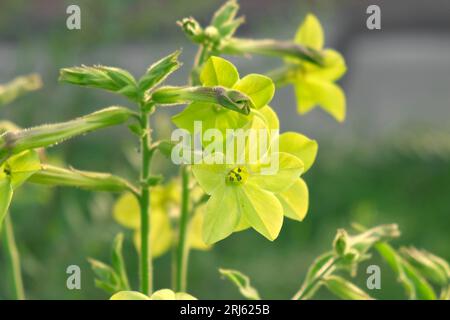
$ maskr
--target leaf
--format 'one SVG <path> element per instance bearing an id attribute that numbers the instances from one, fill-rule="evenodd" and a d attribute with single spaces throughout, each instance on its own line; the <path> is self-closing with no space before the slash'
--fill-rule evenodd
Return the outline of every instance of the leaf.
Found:
<path id="1" fill-rule="evenodd" d="M 12 199 L 13 193 L 13 189 L 9 178 L 5 177 L 0 179 L 0 230 L 5 217 L 7 213 Z"/>
<path id="2" fill-rule="evenodd" d="M 110 300 L 151 300 L 149 297 L 139 292 L 133 291 L 120 291 L 111 296 Z"/>
<path id="3" fill-rule="evenodd" d="M 37 74 L 31 74 L 27 75 L 18 77 L 7 83 L 0 86 L 0 106 L 5 105 L 13 101 L 19 97 L 29 92 L 37 90 L 42 87 L 42 81 L 41 77 Z"/>
<path id="4" fill-rule="evenodd" d="M 112 267 L 100 261 L 93 259 L 87 259 L 91 265 L 91 267 L 94 272 L 96 276 L 95 282 L 96 286 L 102 289 L 111 294 L 118 291 L 125 289 L 121 287 L 120 278 Z"/>
<path id="5" fill-rule="evenodd" d="M 259 300 L 261 299 L 256 289 L 253 287 L 251 285 L 249 277 L 240 272 L 236 270 L 226 269 L 219 269 L 220 274 L 224 276 L 238 287 L 239 291 L 246 299 L 253 300 Z"/>
<path id="6" fill-rule="evenodd" d="M 124 236 L 122 232 L 116 235 L 113 243 L 112 260 L 112 266 L 116 273 L 119 277 L 121 284 L 121 288 L 129 290 L 130 288 L 126 269 L 126 265 L 123 258 L 122 252 Z"/>
<path id="7" fill-rule="evenodd" d="M 301 134 L 294 132 L 287 132 L 279 135 L 279 151 L 288 153 L 293 155 L 301 159 L 304 165 L 304 172 L 308 171 L 314 162 L 316 158 L 318 150 L 318 146 L 317 141 L 311 139 Z"/>
<path id="8" fill-rule="evenodd" d="M 373 300 L 373 298 L 371 297 L 361 289 L 352 283 L 341 277 L 337 276 L 327 276 L 324 281 L 325 286 L 334 294 L 340 298 L 344 300 Z"/>
<path id="9" fill-rule="evenodd" d="M 300 114 L 304 114 L 313 108 L 316 104 L 320 106 L 337 120 L 342 123 L 345 119 L 346 109 L 346 98 L 342 89 L 337 85 L 331 82 L 314 77 L 308 77 L 295 87 L 298 107 L 298 111 Z"/>
<path id="10" fill-rule="evenodd" d="M 236 189 L 232 186 L 226 186 L 223 184 L 217 188 L 211 196 L 206 205 L 206 211 L 203 226 L 203 241 L 209 245 L 219 241 L 229 236 L 235 229 L 240 220 L 241 212 L 239 209 L 239 203 L 236 194 Z"/>
<path id="11" fill-rule="evenodd" d="M 249 74 L 235 83 L 233 88 L 240 91 L 244 93 L 251 98 L 255 108 L 257 109 L 261 108 L 269 103 L 272 99 L 274 95 L 275 91 L 275 86 L 271 78 L 262 75 L 256 74 Z"/>
<path id="12" fill-rule="evenodd" d="M 228 88 L 232 88 L 235 83 L 239 80 L 239 75 L 237 70 L 235 66 L 230 62 L 220 57 L 212 56 L 207 61 L 204 65 L 201 71 L 200 75 L 200 79 L 201 83 L 205 86 L 222 86 Z"/>
<path id="13" fill-rule="evenodd" d="M 405 260 L 387 243 L 379 243 L 374 246 L 384 259 L 396 274 L 399 282 L 403 285 L 409 298 L 409 299 L 428 300 L 436 300 L 436 295 L 432 288 L 424 278 Z"/>
<path id="14" fill-rule="evenodd" d="M 253 228 L 268 239 L 272 241 L 277 238 L 283 223 L 283 209 L 281 204 L 274 194 L 262 189 L 257 185 L 249 181 L 240 188 L 239 187 L 237 202 L 239 206 L 239 211 Z"/>
<path id="15" fill-rule="evenodd" d="M 165 80 L 168 76 L 179 68 L 182 64 L 177 60 L 181 52 L 182 51 L 178 50 L 156 62 L 149 67 L 144 75 L 140 79 L 138 83 L 139 90 L 142 92 L 153 88 L 158 85 Z"/>
<path id="16" fill-rule="evenodd" d="M 308 210 L 309 200 L 309 195 L 308 188 L 306 184 L 302 178 L 298 178 L 291 187 L 284 191 L 276 195 L 283 207 L 283 211 L 285 216 L 294 220 L 303 221 L 306 215 Z"/>
<path id="17" fill-rule="evenodd" d="M 303 22 L 300 26 L 296 34 L 294 41 L 299 44 L 318 50 L 322 49 L 324 45 L 324 34 L 323 29 L 319 21 L 316 16 L 312 14 L 308 14 L 305 18 Z"/>

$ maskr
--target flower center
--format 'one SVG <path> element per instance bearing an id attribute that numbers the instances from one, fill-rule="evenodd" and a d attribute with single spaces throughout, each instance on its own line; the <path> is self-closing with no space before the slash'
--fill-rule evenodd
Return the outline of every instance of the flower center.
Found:
<path id="1" fill-rule="evenodd" d="M 230 170 L 226 177 L 226 182 L 229 184 L 235 185 L 239 185 L 243 184 L 247 181 L 249 174 L 247 169 L 248 168 L 239 166 L 235 168 L 231 170 Z"/>

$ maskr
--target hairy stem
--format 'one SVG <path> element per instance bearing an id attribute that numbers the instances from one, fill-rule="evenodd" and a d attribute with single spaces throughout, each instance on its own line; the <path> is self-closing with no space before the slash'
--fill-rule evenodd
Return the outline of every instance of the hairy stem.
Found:
<path id="1" fill-rule="evenodd" d="M 8 263 L 10 267 L 13 278 L 14 297 L 18 300 L 25 300 L 25 297 L 21 272 L 20 260 L 19 253 L 17 249 L 14 234 L 12 222 L 9 213 L 5 218 L 4 223 L 3 238 L 3 242 L 6 252 Z"/>
<path id="2" fill-rule="evenodd" d="M 318 273 L 316 277 L 315 277 L 309 282 L 304 284 L 300 289 L 294 296 L 291 300 L 302 300 L 307 299 L 309 298 L 308 294 L 313 293 L 317 289 L 320 284 L 320 280 L 321 280 L 335 270 L 335 265 L 338 260 L 335 258 L 333 258 L 324 265 Z"/>
<path id="3" fill-rule="evenodd" d="M 153 288 L 152 284 L 153 280 L 153 272 L 152 259 L 150 245 L 150 193 L 149 186 L 144 182 L 148 179 L 150 172 L 150 165 L 153 153 L 150 147 L 151 139 L 150 132 L 149 117 L 148 113 L 142 111 L 140 120 L 142 128 L 144 132 L 141 138 L 140 144 L 141 160 L 141 190 L 139 200 L 141 210 L 140 215 L 141 222 L 140 226 L 141 236 L 140 267 L 140 284 L 141 292 L 148 295 L 152 292 Z"/>
<path id="4" fill-rule="evenodd" d="M 187 232 L 189 220 L 189 174 L 188 169 L 184 164 L 181 168 L 182 188 L 182 194 L 181 211 L 179 223 L 179 235 L 176 260 L 176 271 L 176 291 L 186 291 L 187 279 L 186 280 L 187 273 L 188 260 L 189 250 L 187 240 Z"/>

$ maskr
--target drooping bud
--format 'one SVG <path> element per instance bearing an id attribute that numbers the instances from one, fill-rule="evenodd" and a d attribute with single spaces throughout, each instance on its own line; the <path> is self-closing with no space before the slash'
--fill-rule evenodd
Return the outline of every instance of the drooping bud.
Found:
<path id="1" fill-rule="evenodd" d="M 177 23 L 189 38 L 193 40 L 194 42 L 201 43 L 204 38 L 203 30 L 199 23 L 192 17 L 188 17 L 190 18 L 185 18 L 180 21 L 177 22 Z"/>
<path id="2" fill-rule="evenodd" d="M 333 243 L 333 247 L 336 254 L 340 257 L 345 255 L 348 249 L 348 235 L 345 229 L 338 229 L 336 236 Z"/>

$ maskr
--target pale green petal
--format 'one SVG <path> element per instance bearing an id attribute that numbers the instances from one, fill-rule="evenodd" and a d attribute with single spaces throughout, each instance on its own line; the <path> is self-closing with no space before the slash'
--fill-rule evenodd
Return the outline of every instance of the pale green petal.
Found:
<path id="1" fill-rule="evenodd" d="M 283 208 L 276 196 L 269 192 L 262 189 L 257 185 L 253 183 L 248 182 L 239 189 L 238 197 L 240 210 L 252 227 L 266 238 L 272 241 L 277 238 L 282 226 L 283 220 Z"/>
<path id="2" fill-rule="evenodd" d="M 303 162 L 297 157 L 285 152 L 278 153 L 274 153 L 273 157 L 278 159 L 278 170 L 272 173 L 267 172 L 270 165 L 259 166 L 252 166 L 252 170 L 256 171 L 250 176 L 248 181 L 258 185 L 261 188 L 273 192 L 281 192 L 289 188 L 303 172 L 304 168 Z"/>
<path id="3" fill-rule="evenodd" d="M 268 104 L 272 99 L 274 95 L 275 91 L 275 86 L 271 78 L 262 75 L 256 74 L 249 74 L 240 80 L 235 84 L 233 88 L 242 92 L 249 96 L 253 103 L 256 109 L 258 109 Z"/>
<path id="4" fill-rule="evenodd" d="M 313 93 L 309 88 L 307 83 L 304 81 L 298 81 L 294 86 L 295 93 L 297 104 L 297 108 L 298 112 L 302 115 L 310 111 L 316 106 L 317 102 L 315 101 L 315 97 Z"/>
<path id="5" fill-rule="evenodd" d="M 313 101 L 334 117 L 334 118 L 340 122 L 344 121 L 346 112 L 346 98 L 342 89 L 337 85 L 331 82 L 314 77 L 306 77 L 301 83 L 300 88 L 296 88 L 298 106 L 298 110 L 301 114 L 307 112 L 311 107 L 310 103 Z M 297 92 L 300 91 L 300 96 Z"/>
<path id="6" fill-rule="evenodd" d="M 37 171 L 41 170 L 41 166 L 38 153 L 34 150 L 28 150 L 13 156 L 7 160 L 6 166 L 8 166 L 10 171 L 11 180 L 11 184 L 14 189 L 18 188 L 22 184 Z"/>
<path id="7" fill-rule="evenodd" d="M 176 300 L 175 292 L 169 289 L 163 289 L 156 291 L 151 295 L 150 299 L 153 300 Z"/>
<path id="8" fill-rule="evenodd" d="M 200 164 L 192 165 L 192 171 L 196 180 L 203 189 L 207 194 L 212 194 L 215 189 L 224 185 L 227 172 L 228 172 L 226 163 L 224 165 L 222 160 L 220 164 Z M 207 158 L 204 159 L 207 160 Z"/>
<path id="9" fill-rule="evenodd" d="M 238 206 L 237 191 L 240 187 L 222 185 L 217 188 L 208 201 L 207 204 L 203 227 L 203 239 L 206 244 L 212 244 L 229 236 L 234 231 L 240 220 L 241 213 Z"/>
<path id="10" fill-rule="evenodd" d="M 6 215 L 12 199 L 13 193 L 13 189 L 9 178 L 4 178 L 0 179 L 0 231 L 3 220 Z"/>
<path id="11" fill-rule="evenodd" d="M 111 296 L 110 300 L 149 300 L 151 299 L 147 296 L 139 292 L 135 291 L 120 291 Z"/>
<path id="12" fill-rule="evenodd" d="M 270 106 L 267 105 L 258 110 L 259 113 L 263 115 L 263 116 L 266 120 L 267 127 L 271 130 L 275 130 L 279 129 L 279 121 L 278 117 L 276 113 Z"/>
<path id="13" fill-rule="evenodd" d="M 181 112 L 173 116 L 172 119 L 173 123 L 178 127 L 186 130 L 193 134 L 194 130 L 194 121 L 201 121 L 202 123 L 203 130 L 215 127 L 215 120 L 217 113 L 214 109 L 214 105 L 210 103 L 205 103 L 195 102 L 190 104 Z"/>
<path id="14" fill-rule="evenodd" d="M 196 209 L 189 226 L 189 231 L 188 238 L 189 246 L 194 249 L 201 250 L 207 250 L 211 248 L 211 246 L 206 244 L 203 240 L 202 233 L 203 226 L 204 222 L 204 218 L 206 210 L 206 205 L 202 205 Z"/>
<path id="15" fill-rule="evenodd" d="M 251 227 L 250 223 L 247 221 L 244 215 L 242 215 L 239 223 L 235 230 L 233 231 L 238 232 L 239 232 L 247 229 Z"/>
<path id="16" fill-rule="evenodd" d="M 322 49 L 324 45 L 324 32 L 320 22 L 319 21 L 316 16 L 312 14 L 308 14 L 305 18 L 303 22 L 300 26 L 296 34 L 294 41 L 299 44 L 318 50 Z"/>
<path id="17" fill-rule="evenodd" d="M 133 229 L 138 229 L 140 226 L 140 207 L 138 202 L 135 196 L 131 193 L 125 193 L 119 197 L 119 198 L 116 202 L 113 208 L 113 216 L 116 221 L 123 226 Z"/>
<path id="18" fill-rule="evenodd" d="M 338 52 L 334 50 L 330 49 L 323 50 L 324 58 L 324 66 L 318 66 L 311 63 L 306 62 L 305 65 L 306 73 L 322 79 L 331 81 L 335 81 L 339 79 L 344 75 L 347 70 L 345 60 L 342 55 Z"/>
<path id="19" fill-rule="evenodd" d="M 215 56 L 211 56 L 205 64 L 200 74 L 200 79 L 201 83 L 205 86 L 222 86 L 228 88 L 232 88 L 235 83 L 239 80 L 239 75 L 237 70 L 235 66 L 230 62 L 222 58 Z"/>
<path id="20" fill-rule="evenodd" d="M 176 293 L 175 294 L 175 300 L 198 300 L 197 298 L 187 293 L 183 292 L 178 292 Z"/>
<path id="21" fill-rule="evenodd" d="M 280 193 L 276 194 L 282 205 L 284 210 L 284 215 L 289 218 L 300 221 L 304 219 L 306 215 L 308 210 L 309 200 L 308 188 L 306 184 L 302 178 L 298 178 L 294 184 L 288 189 Z"/>
<path id="22" fill-rule="evenodd" d="M 318 149 L 318 145 L 316 141 L 309 138 L 301 134 L 294 132 L 287 132 L 279 135 L 279 151 L 288 153 L 293 155 L 301 159 L 304 165 L 304 173 L 311 167 L 315 160 L 317 153 Z"/>

